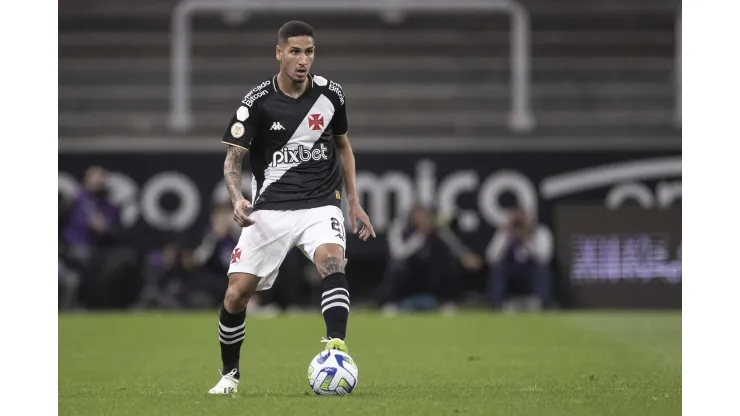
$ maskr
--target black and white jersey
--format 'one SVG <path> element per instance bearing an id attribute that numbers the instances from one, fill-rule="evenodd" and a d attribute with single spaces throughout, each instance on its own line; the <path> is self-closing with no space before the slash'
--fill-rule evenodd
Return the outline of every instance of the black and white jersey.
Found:
<path id="1" fill-rule="evenodd" d="M 295 210 L 330 205 L 339 206 L 341 190 L 341 175 L 333 136 L 347 133 L 348 128 L 344 95 L 340 85 L 323 77 L 309 74 L 307 79 L 308 85 L 306 90 L 298 99 L 289 97 L 279 89 L 276 75 L 253 88 L 244 98 L 231 120 L 222 140 L 226 144 L 242 147 L 249 150 L 249 159 L 253 173 L 252 190 L 254 209 L 283 210 Z"/>

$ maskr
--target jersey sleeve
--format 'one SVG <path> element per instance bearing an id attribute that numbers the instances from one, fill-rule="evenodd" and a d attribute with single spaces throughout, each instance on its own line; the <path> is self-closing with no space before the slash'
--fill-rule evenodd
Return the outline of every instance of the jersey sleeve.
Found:
<path id="1" fill-rule="evenodd" d="M 243 104 L 234 112 L 221 141 L 227 144 L 234 145 L 248 149 L 257 131 L 258 121 L 258 108 L 256 104 L 249 108 Z"/>
<path id="2" fill-rule="evenodd" d="M 331 80 L 329 90 L 336 92 L 335 107 L 335 111 L 331 122 L 333 135 L 342 135 L 348 133 L 348 124 L 346 108 L 346 97 L 340 85 L 332 81 Z"/>

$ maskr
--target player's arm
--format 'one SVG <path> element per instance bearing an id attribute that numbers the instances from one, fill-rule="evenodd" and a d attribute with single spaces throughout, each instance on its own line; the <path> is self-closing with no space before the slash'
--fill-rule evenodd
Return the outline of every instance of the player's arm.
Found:
<path id="1" fill-rule="evenodd" d="M 251 109 L 242 104 L 233 115 L 229 124 L 222 138 L 222 142 L 228 145 L 223 170 L 225 183 L 234 209 L 234 220 L 240 227 L 246 227 L 254 223 L 249 217 L 252 205 L 242 194 L 242 163 L 257 129 L 257 108 L 255 104 Z"/>
<path id="2" fill-rule="evenodd" d="M 234 209 L 234 219 L 237 224 L 242 227 L 247 227 L 255 222 L 248 217 L 252 206 L 249 201 L 245 199 L 242 193 L 242 167 L 243 159 L 248 150 L 234 145 L 229 144 L 224 164 L 224 178 Z"/>
<path id="3" fill-rule="evenodd" d="M 339 84 L 333 83 L 329 88 L 337 94 L 332 97 L 335 110 L 331 123 L 332 132 L 334 139 L 342 174 L 342 180 L 349 205 L 349 212 L 352 228 L 352 232 L 356 234 L 358 231 L 358 220 L 360 223 L 359 236 L 364 242 L 371 236 L 375 239 L 375 233 L 368 216 L 360 206 L 356 188 L 355 159 L 348 137 L 348 126 L 346 106 L 346 97 Z"/>
<path id="4" fill-rule="evenodd" d="M 353 234 L 358 232 L 357 223 L 359 220 L 360 224 L 359 236 L 363 241 L 367 240 L 370 236 L 376 237 L 375 233 L 369 218 L 365 212 L 360 206 L 356 188 L 355 158 L 347 134 L 334 136 L 337 151 L 342 173 L 342 180 L 348 200 L 350 211 L 350 218 Z"/>
<path id="5" fill-rule="evenodd" d="M 334 136 L 336 146 L 342 174 L 342 180 L 348 200 L 349 205 L 359 203 L 356 190 L 355 159 L 347 134 L 336 136 Z"/>
<path id="6" fill-rule="evenodd" d="M 247 150 L 238 146 L 230 145 L 227 150 L 226 157 L 224 163 L 224 179 L 233 205 L 236 206 L 237 202 L 245 198 L 243 197 L 241 184 L 243 159 L 247 152 Z"/>

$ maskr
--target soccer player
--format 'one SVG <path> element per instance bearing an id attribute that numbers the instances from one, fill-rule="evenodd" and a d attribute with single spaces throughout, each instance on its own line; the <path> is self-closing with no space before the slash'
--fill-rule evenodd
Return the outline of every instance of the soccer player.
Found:
<path id="1" fill-rule="evenodd" d="M 254 291 L 270 289 L 276 279 L 279 267 L 289 251 L 296 246 L 314 263 L 322 279 L 321 311 L 326 325 L 326 348 L 348 352 L 345 339 L 350 303 L 347 279 L 344 273 L 346 240 L 343 212 L 339 209 L 342 183 L 348 200 L 352 231 L 363 241 L 376 236 L 366 212 L 360 207 L 356 191 L 355 160 L 347 135 L 348 127 L 344 94 L 340 84 L 309 72 L 315 56 L 314 30 L 309 24 L 292 20 L 279 29 L 276 57 L 280 64 L 279 73 L 265 80 L 249 91 L 232 117 L 222 141 L 228 145 L 224 168 L 224 176 L 234 209 L 234 221 L 244 229 L 232 254 L 228 277 L 229 281 L 219 319 L 219 337 L 222 361 L 221 380 L 208 392 L 212 394 L 236 393 L 240 374 L 239 365 L 240 349 L 245 336 L 246 305 Z M 252 174 L 252 203 L 243 198 L 241 182 L 243 157 L 248 151 Z"/>

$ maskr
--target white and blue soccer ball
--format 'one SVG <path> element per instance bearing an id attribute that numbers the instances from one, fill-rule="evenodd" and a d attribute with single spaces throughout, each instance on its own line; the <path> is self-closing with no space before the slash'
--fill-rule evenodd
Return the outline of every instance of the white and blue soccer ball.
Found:
<path id="1" fill-rule="evenodd" d="M 326 350 L 318 354 L 311 362 L 308 369 L 308 380 L 310 388 L 318 395 L 348 395 L 354 390 L 357 385 L 358 379 L 358 369 L 356 364 L 348 354 L 337 350 Z"/>

